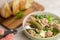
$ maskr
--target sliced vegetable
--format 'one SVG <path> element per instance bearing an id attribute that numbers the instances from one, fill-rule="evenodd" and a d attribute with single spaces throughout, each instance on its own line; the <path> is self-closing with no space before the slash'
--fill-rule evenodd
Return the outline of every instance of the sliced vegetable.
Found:
<path id="1" fill-rule="evenodd" d="M 32 23 L 30 24 L 37 26 L 35 27 L 41 30 L 42 29 L 41 25 L 32 18 L 31 19 L 30 23 Z"/>

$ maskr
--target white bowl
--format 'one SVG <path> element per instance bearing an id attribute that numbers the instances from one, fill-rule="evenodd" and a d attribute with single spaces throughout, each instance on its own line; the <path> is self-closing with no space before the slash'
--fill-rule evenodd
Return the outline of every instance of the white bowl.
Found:
<path id="1" fill-rule="evenodd" d="M 33 12 L 28 15 L 27 15 L 23 21 L 23 28 L 24 30 L 23 31 L 27 37 L 31 39 L 32 40 L 56 40 L 58 36 L 59 38 L 60 34 L 59 32 L 56 36 L 55 36 L 48 38 L 40 38 L 32 36 L 27 32 L 25 28 L 25 24 L 28 19 L 31 15 L 38 15 L 47 14 L 48 15 L 49 14 L 55 17 L 59 20 L 60 20 L 59 16 L 56 15 L 52 13 L 48 12 L 36 11 L 37 12 Z"/>

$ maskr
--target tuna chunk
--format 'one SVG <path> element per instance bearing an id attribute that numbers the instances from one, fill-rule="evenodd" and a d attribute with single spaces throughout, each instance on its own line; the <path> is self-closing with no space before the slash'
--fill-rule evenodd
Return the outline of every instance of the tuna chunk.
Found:
<path id="1" fill-rule="evenodd" d="M 48 20 L 46 18 L 42 18 L 44 19 L 41 19 L 41 21 L 44 25 L 48 25 Z"/>
<path id="2" fill-rule="evenodd" d="M 45 33 L 46 37 L 51 37 L 53 34 L 53 32 L 52 32 L 49 30 Z"/>
<path id="3" fill-rule="evenodd" d="M 55 28 L 59 31 L 60 31 L 60 24 L 57 24 Z"/>

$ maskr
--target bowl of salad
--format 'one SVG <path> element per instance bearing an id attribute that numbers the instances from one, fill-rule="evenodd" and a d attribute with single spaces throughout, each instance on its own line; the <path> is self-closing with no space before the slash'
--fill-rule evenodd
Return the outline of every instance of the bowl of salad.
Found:
<path id="1" fill-rule="evenodd" d="M 25 35 L 32 40 L 56 40 L 58 36 L 59 38 L 60 34 L 60 20 L 59 16 L 58 16 L 54 14 L 49 12 L 45 12 L 37 11 L 38 12 L 34 12 L 26 16 L 23 22 L 23 27 L 24 31 L 23 29 Z"/>

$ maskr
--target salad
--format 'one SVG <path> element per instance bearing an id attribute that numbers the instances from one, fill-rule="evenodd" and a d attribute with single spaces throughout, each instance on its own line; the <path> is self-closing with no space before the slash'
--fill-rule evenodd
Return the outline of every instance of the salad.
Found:
<path id="1" fill-rule="evenodd" d="M 32 36 L 36 37 L 45 38 L 56 36 L 60 31 L 60 26 L 59 19 L 51 15 L 43 14 L 41 15 L 31 15 L 28 19 L 25 25 L 27 27 L 26 31 Z"/>

